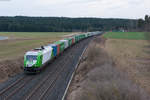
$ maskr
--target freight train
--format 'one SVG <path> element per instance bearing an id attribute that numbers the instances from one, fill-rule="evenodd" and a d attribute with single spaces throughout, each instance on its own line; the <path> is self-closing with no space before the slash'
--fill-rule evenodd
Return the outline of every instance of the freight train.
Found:
<path id="1" fill-rule="evenodd" d="M 25 53 L 24 58 L 24 72 L 27 73 L 35 73 L 39 72 L 43 69 L 45 65 L 51 61 L 64 51 L 66 49 L 69 47 L 70 47 L 80 41 L 86 38 L 96 35 L 102 34 L 103 33 L 98 31 L 96 32 L 91 32 L 79 34 L 73 36 L 68 38 L 66 38 L 62 40 L 57 41 L 51 44 L 49 44 L 45 46 L 41 46 L 40 48 L 36 48 L 32 50 Z"/>

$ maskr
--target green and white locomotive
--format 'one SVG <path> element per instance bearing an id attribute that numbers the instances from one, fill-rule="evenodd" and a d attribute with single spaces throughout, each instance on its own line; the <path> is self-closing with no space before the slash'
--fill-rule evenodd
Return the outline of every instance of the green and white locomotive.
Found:
<path id="1" fill-rule="evenodd" d="M 52 59 L 53 59 L 53 48 L 51 46 L 47 46 L 43 47 L 43 45 L 41 48 L 37 48 L 33 50 L 27 52 L 24 57 L 24 71 L 29 72 L 36 72 L 40 71 L 43 67 L 45 65 Z"/>

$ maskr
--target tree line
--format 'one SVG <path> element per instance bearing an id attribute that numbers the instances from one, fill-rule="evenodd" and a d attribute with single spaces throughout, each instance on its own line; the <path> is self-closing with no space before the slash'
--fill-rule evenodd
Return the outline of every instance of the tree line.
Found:
<path id="1" fill-rule="evenodd" d="M 58 17 L 35 17 L 17 16 L 11 17 L 1 16 L 0 19 L 0 31 L 3 32 L 7 31 L 8 32 L 65 32 L 82 31 L 84 32 L 89 31 L 95 31 L 108 30 L 106 31 L 123 29 L 127 30 L 136 29 L 137 25 L 136 26 L 137 20 L 127 19 L 113 19 L 95 18 L 76 18 Z"/>
<path id="2" fill-rule="evenodd" d="M 139 19 L 138 22 L 138 27 L 140 31 L 146 31 L 150 32 L 150 16 L 149 15 L 145 15 L 145 18 L 143 19 Z"/>

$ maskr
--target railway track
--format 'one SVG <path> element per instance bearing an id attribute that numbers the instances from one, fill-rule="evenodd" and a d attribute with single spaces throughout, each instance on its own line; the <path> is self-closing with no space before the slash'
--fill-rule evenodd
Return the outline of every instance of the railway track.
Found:
<path id="1" fill-rule="evenodd" d="M 75 66 L 81 54 L 86 46 L 92 38 L 88 38 L 88 39 L 83 40 L 72 47 L 68 49 L 59 57 L 51 63 L 52 64 L 47 65 L 46 69 L 41 72 L 40 74 L 34 75 L 27 75 L 23 74 L 20 78 L 13 81 L 14 82 L 8 83 L 11 81 L 5 82 L 10 84 L 6 85 L 0 85 L 0 100 L 47 100 L 45 99 L 52 100 L 59 100 L 63 97 L 63 93 L 65 92 L 66 87 L 73 72 L 75 68 Z"/>

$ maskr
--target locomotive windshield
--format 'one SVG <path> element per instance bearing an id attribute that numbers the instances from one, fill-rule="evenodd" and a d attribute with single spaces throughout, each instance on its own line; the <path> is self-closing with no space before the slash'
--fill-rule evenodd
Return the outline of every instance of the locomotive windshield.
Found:
<path id="1" fill-rule="evenodd" d="M 26 58 L 26 60 L 30 61 L 37 60 L 37 56 L 33 55 L 27 55 Z"/>

